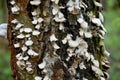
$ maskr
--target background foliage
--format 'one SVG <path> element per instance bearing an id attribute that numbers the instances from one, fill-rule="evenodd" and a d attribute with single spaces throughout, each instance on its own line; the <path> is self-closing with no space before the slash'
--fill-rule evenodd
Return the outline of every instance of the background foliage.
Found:
<path id="1" fill-rule="evenodd" d="M 118 0 L 104 0 L 107 1 L 105 10 L 103 12 L 105 19 L 105 24 L 104 24 L 108 32 L 107 33 L 105 37 L 105 42 L 107 50 L 111 53 L 110 59 L 109 59 L 111 63 L 111 67 L 109 71 L 110 76 L 110 80 L 120 80 L 120 62 L 119 64 L 120 60 L 120 41 L 119 43 L 120 37 L 119 38 L 120 30 L 120 1 Z M 0 80 L 12 80 L 11 76 L 12 74 L 11 75 L 10 62 L 10 53 L 7 40 L 0 38 Z M 6 3 L 5 1 L 7 0 L 0 0 L 0 23 L 7 22 L 7 14 Z"/>

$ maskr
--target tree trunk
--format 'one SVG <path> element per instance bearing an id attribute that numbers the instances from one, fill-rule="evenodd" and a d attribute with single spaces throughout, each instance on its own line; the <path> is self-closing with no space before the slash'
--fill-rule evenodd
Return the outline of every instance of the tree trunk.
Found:
<path id="1" fill-rule="evenodd" d="M 0 19 L 1 23 L 7 22 L 8 21 L 7 8 L 6 4 L 7 0 L 1 0 L 0 3 Z"/>
<path id="2" fill-rule="evenodd" d="M 107 10 L 107 1 L 106 0 L 102 0 L 103 8 L 103 10 Z"/>
<path id="3" fill-rule="evenodd" d="M 109 76 L 107 72 L 106 72 L 109 67 L 107 58 L 109 54 L 106 50 L 104 44 L 104 35 L 106 31 L 102 24 L 104 20 L 102 14 L 101 15 L 102 6 L 100 0 L 46 0 L 8 0 L 9 19 L 8 32 L 8 36 L 9 44 L 11 48 L 11 66 L 13 74 L 13 79 L 16 80 L 104 80 L 108 79 Z"/>

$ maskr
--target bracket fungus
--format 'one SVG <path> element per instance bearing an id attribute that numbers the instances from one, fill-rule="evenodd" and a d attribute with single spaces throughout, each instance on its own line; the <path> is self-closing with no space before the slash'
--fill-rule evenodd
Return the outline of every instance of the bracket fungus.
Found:
<path id="1" fill-rule="evenodd" d="M 19 12 L 20 8 L 16 5 L 12 7 L 11 10 L 13 14 L 19 14 Z"/>
<path id="2" fill-rule="evenodd" d="M 46 62 L 44 61 L 40 64 L 38 64 L 38 67 L 41 69 L 45 68 L 46 64 Z"/>
<path id="3" fill-rule="evenodd" d="M 29 2 L 31 3 L 29 4 L 37 6 L 41 3 L 41 0 L 34 0 Z"/>

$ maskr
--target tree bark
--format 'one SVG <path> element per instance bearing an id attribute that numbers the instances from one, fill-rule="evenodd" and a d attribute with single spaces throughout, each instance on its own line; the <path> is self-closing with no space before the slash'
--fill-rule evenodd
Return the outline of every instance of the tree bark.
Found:
<path id="1" fill-rule="evenodd" d="M 108 79 L 109 76 L 107 72 L 106 72 L 109 67 L 109 63 L 107 59 L 109 55 L 109 54 L 106 50 L 104 44 L 104 35 L 106 31 L 103 25 L 103 17 L 101 13 L 102 8 L 101 1 L 99 0 L 44 0 L 12 0 L 8 0 L 9 19 L 8 32 L 8 36 L 9 44 L 11 48 L 11 66 L 13 74 L 13 79 L 16 80 L 104 80 Z"/>

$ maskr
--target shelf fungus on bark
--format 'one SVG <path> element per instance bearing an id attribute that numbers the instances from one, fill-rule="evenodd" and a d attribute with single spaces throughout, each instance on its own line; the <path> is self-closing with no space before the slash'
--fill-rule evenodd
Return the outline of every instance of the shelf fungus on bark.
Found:
<path id="1" fill-rule="evenodd" d="M 20 47 L 20 43 L 18 43 L 14 44 L 15 49 L 16 48 L 19 48 Z"/>
<path id="2" fill-rule="evenodd" d="M 24 24 L 18 23 L 15 28 L 15 30 L 16 30 L 20 29 L 23 25 Z"/>
<path id="3" fill-rule="evenodd" d="M 60 3 L 59 2 L 59 0 L 50 0 L 56 4 Z"/>
<path id="4" fill-rule="evenodd" d="M 18 23 L 18 20 L 17 19 L 13 19 L 11 22 L 11 23 L 16 24 Z"/>
<path id="5" fill-rule="evenodd" d="M 31 33 L 32 31 L 32 29 L 30 28 L 23 28 L 23 31 L 27 33 Z"/>
<path id="6" fill-rule="evenodd" d="M 40 55 L 38 53 L 31 49 L 30 49 L 27 51 L 28 55 L 29 55 L 33 57 Z"/>
<path id="7" fill-rule="evenodd" d="M 24 46 L 21 48 L 23 52 L 27 51 L 28 48 L 25 46 Z"/>
<path id="8" fill-rule="evenodd" d="M 79 5 L 81 3 L 79 2 L 81 1 L 77 0 L 75 2 L 71 0 L 69 0 L 67 4 L 66 4 L 68 7 L 68 11 L 72 12 L 70 13 L 77 15 L 75 14 L 79 14 L 80 9 L 81 9 Z"/>
<path id="9" fill-rule="evenodd" d="M 96 1 L 94 1 L 94 4 L 99 7 L 102 7 L 102 3 L 100 3 Z"/>
<path id="10" fill-rule="evenodd" d="M 25 69 L 25 65 L 26 67 L 25 62 L 26 61 L 20 60 L 19 60 L 16 62 L 18 67 L 22 70 Z"/>
<path id="11" fill-rule="evenodd" d="M 65 20 L 64 16 L 62 16 L 60 14 L 56 15 L 53 19 L 57 22 L 64 22 L 66 19 Z"/>
<path id="12" fill-rule="evenodd" d="M 16 5 L 12 7 L 11 6 L 11 10 L 13 14 L 19 14 L 20 8 Z"/>
<path id="13" fill-rule="evenodd" d="M 89 80 L 87 78 L 83 77 L 83 80 Z"/>
<path id="14" fill-rule="evenodd" d="M 33 79 L 38 80 L 42 80 L 42 77 L 38 76 L 37 76 Z"/>
<path id="15" fill-rule="evenodd" d="M 12 5 L 14 5 L 16 2 L 13 0 L 9 3 Z"/>
<path id="16" fill-rule="evenodd" d="M 41 69 L 45 68 L 46 64 L 46 62 L 44 61 L 40 64 L 38 64 L 38 67 Z"/>
<path id="17" fill-rule="evenodd" d="M 55 49 L 59 49 L 60 47 L 55 43 L 53 43 L 53 48 Z"/>
<path id="18" fill-rule="evenodd" d="M 41 1 L 42 0 L 34 0 L 29 2 L 31 3 L 29 4 L 37 6 L 40 5 Z"/>
<path id="19" fill-rule="evenodd" d="M 23 39 L 25 36 L 23 34 L 19 34 L 19 36 L 18 34 L 16 38 L 21 39 Z"/>
<path id="20" fill-rule="evenodd" d="M 79 65 L 80 69 L 86 69 L 86 65 L 85 67 L 84 62 L 81 62 Z"/>
<path id="21" fill-rule="evenodd" d="M 34 72 L 34 70 L 30 67 L 26 67 L 26 71 L 30 74 L 33 74 Z"/>
<path id="22" fill-rule="evenodd" d="M 31 46 L 33 43 L 33 41 L 31 40 L 27 40 L 25 43 L 26 46 Z"/>
<path id="23" fill-rule="evenodd" d="M 56 34 L 52 34 L 50 37 L 50 41 L 52 42 L 53 41 L 57 41 L 58 40 L 55 35 Z"/>
<path id="24" fill-rule="evenodd" d="M 89 28 L 88 23 L 81 18 L 80 17 L 77 21 L 79 22 L 82 28 L 86 30 L 87 29 Z"/>
<path id="25" fill-rule="evenodd" d="M 32 33 L 32 35 L 37 36 L 41 33 L 37 30 L 34 30 Z"/>
<path id="26" fill-rule="evenodd" d="M 99 18 L 103 24 L 104 21 L 104 18 L 101 12 L 99 12 Z"/>

